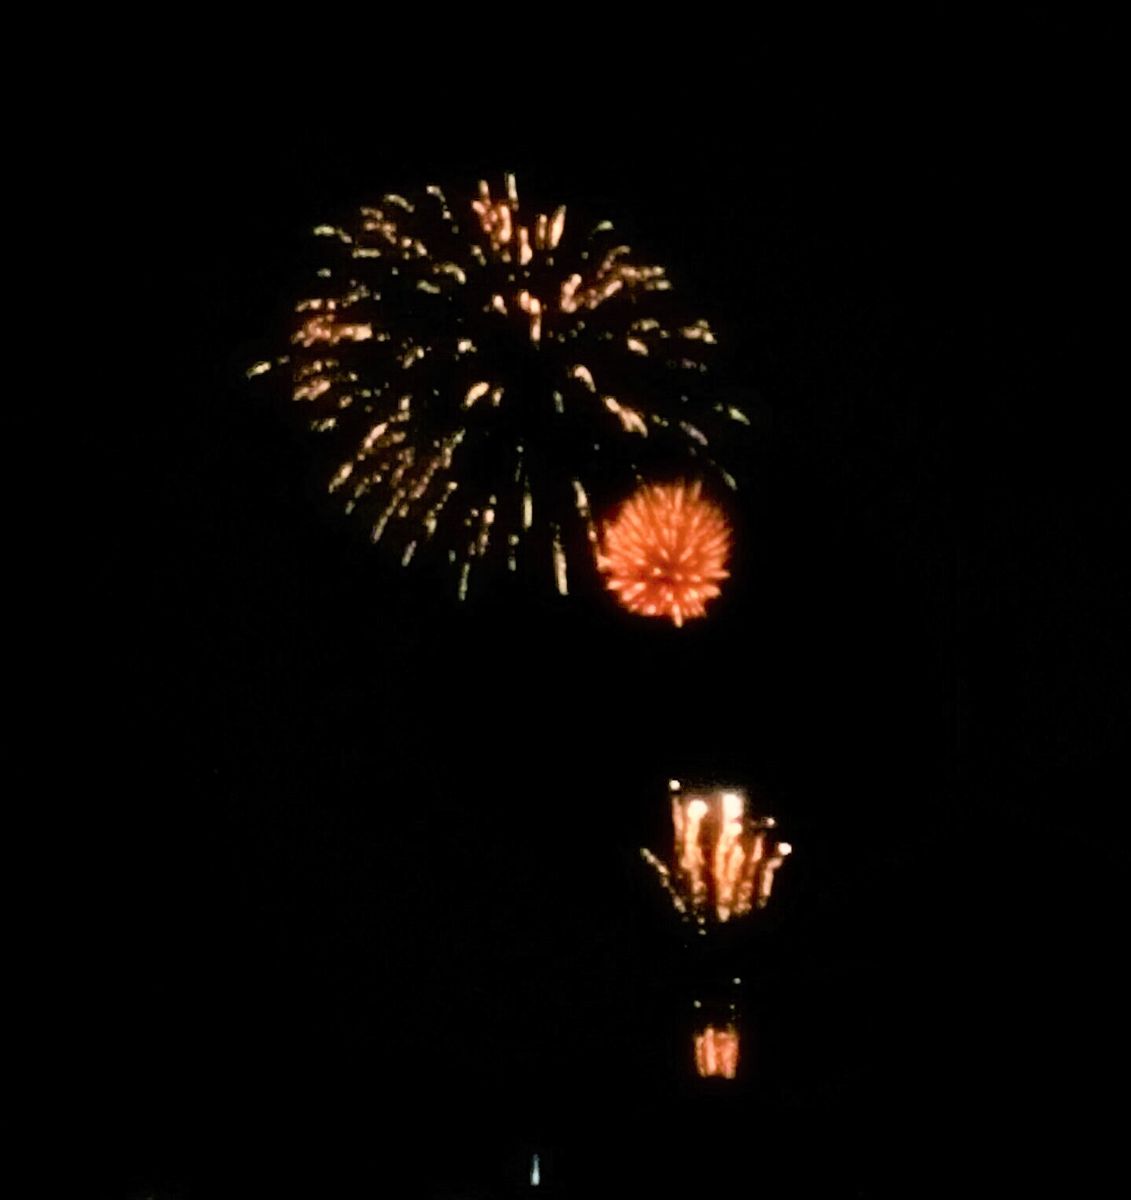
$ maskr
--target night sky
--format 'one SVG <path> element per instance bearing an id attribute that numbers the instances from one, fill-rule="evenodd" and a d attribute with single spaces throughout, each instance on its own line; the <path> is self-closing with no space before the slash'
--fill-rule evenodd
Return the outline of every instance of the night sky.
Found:
<path id="1" fill-rule="evenodd" d="M 1098 1108 L 1116 1007 L 1111 926 L 1127 864 L 1122 790 L 1108 781 L 1126 697 L 1113 646 L 1120 585 L 1116 455 L 1085 341 L 1103 256 L 1098 144 L 1083 33 L 1032 15 L 1009 30 L 891 29 L 903 51 L 770 72 L 773 52 L 669 39 L 650 53 L 596 30 L 547 62 L 379 51 L 368 69 L 364 39 L 337 65 L 293 37 L 269 53 L 241 47 L 169 73 L 153 63 L 113 103 L 138 119 L 102 165 L 121 192 L 118 298 L 131 323 L 128 353 L 103 359 L 100 496 L 107 515 L 93 579 L 93 696 L 78 754 L 101 775 L 95 888 L 80 907 L 96 949 L 81 1075 L 94 1163 L 111 1196 L 503 1196 L 540 1152 L 548 1181 L 573 1196 L 669 1194 L 744 1181 L 738 1195 L 917 1196 L 975 1173 L 999 1189 L 1093 1158 L 1109 1134 Z M 708 619 L 679 630 L 624 615 L 599 591 L 571 600 L 504 588 L 468 602 L 388 563 L 327 497 L 315 443 L 286 403 L 243 377 L 285 334 L 310 227 L 378 194 L 442 182 L 452 198 L 511 169 L 530 202 L 608 215 L 721 335 L 727 386 L 755 417 L 743 456 L 736 571 Z M 667 778 L 734 780 L 757 793 L 795 846 L 768 911 L 732 952 L 748 984 L 747 1077 L 727 1089 L 694 1082 L 676 1012 L 685 981 L 669 913 L 636 850 L 667 847 Z"/>

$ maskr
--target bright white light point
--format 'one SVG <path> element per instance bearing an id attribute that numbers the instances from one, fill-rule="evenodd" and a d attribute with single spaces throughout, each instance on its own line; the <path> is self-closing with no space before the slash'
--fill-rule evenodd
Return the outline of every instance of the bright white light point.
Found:
<path id="1" fill-rule="evenodd" d="M 739 794 L 732 792 L 727 792 L 722 795 L 722 800 L 724 817 L 728 820 L 733 820 L 741 817 L 744 810 L 744 804 L 743 799 Z"/>
<path id="2" fill-rule="evenodd" d="M 778 851 L 782 856 L 786 856 L 792 853 L 792 847 L 790 843 L 786 842 L 782 842 L 778 844 Z"/>
<path id="3" fill-rule="evenodd" d="M 733 982 L 736 985 L 741 985 L 742 981 L 740 977 L 734 977 Z"/>
<path id="4" fill-rule="evenodd" d="M 673 791 L 678 791 L 681 787 L 681 782 L 677 779 L 669 779 L 669 789 Z"/>
<path id="5" fill-rule="evenodd" d="M 254 364 L 247 372 L 247 377 L 253 377 L 262 374 L 271 369 L 271 363 L 267 361 L 261 361 Z"/>
<path id="6" fill-rule="evenodd" d="M 693 1003 L 693 1007 L 697 1008 L 697 1009 L 702 1007 L 701 1001 L 695 1000 Z"/>
<path id="7" fill-rule="evenodd" d="M 699 798 L 694 798 L 688 805 L 688 816 L 697 820 L 705 816 L 708 810 L 708 804 L 703 800 Z"/>

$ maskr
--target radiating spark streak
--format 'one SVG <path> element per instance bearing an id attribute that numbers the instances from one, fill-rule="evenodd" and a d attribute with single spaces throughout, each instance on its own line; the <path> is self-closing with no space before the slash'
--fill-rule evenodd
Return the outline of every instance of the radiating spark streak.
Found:
<path id="1" fill-rule="evenodd" d="M 372 326 L 364 323 L 348 323 L 336 324 L 332 314 L 321 314 L 307 320 L 292 338 L 292 342 L 305 348 L 309 348 L 319 342 L 335 345 L 343 341 L 351 341 L 358 342 L 370 339 L 373 335 Z"/>
<path id="2" fill-rule="evenodd" d="M 481 558 L 485 555 L 490 538 L 491 528 L 495 519 L 495 512 L 493 508 L 486 508 L 481 517 L 479 534 L 475 548 L 476 555 Z"/>
<path id="3" fill-rule="evenodd" d="M 471 386 L 466 393 L 464 400 L 464 407 L 469 408 L 473 406 L 477 400 L 490 391 L 490 384 L 485 381 L 479 381 Z"/>
<path id="4" fill-rule="evenodd" d="M 541 337 L 541 322 L 542 306 L 540 301 L 537 297 L 533 297 L 526 291 L 521 291 L 518 297 L 519 307 L 523 312 L 528 314 L 530 319 L 530 340 L 535 343 L 539 342 Z"/>
<path id="5" fill-rule="evenodd" d="M 681 336 L 690 340 L 700 340 L 707 344 L 715 344 L 716 340 L 707 322 L 700 319 L 693 324 L 680 329 Z"/>
<path id="6" fill-rule="evenodd" d="M 322 237 L 333 237 L 347 244 L 352 243 L 353 240 L 346 231 L 338 227 L 325 224 L 314 227 L 313 232 L 315 236 Z"/>
<path id="7" fill-rule="evenodd" d="M 564 313 L 571 314 L 577 311 L 578 306 L 575 297 L 578 289 L 582 283 L 582 276 L 575 273 L 561 284 L 559 306 L 560 310 Z"/>
<path id="8" fill-rule="evenodd" d="M 680 421 L 679 426 L 690 437 L 701 445 L 709 445 L 708 439 L 705 434 L 691 423 L 684 421 Z"/>
<path id="9" fill-rule="evenodd" d="M 312 401 L 317 399 L 328 391 L 332 386 L 331 381 L 323 377 L 300 385 L 294 388 L 293 396 L 296 401 L 308 400 Z"/>
<path id="10" fill-rule="evenodd" d="M 562 546 L 559 529 L 554 525 L 553 530 L 553 559 L 555 579 L 558 592 L 564 596 L 568 594 L 567 571 L 565 554 Z"/>
<path id="11" fill-rule="evenodd" d="M 595 384 L 592 374 L 588 368 L 581 363 L 572 367 L 569 373 L 572 377 L 580 380 L 591 392 L 595 392 Z"/>
<path id="12" fill-rule="evenodd" d="M 641 857 L 655 869 L 662 885 L 669 895 L 676 910 L 681 914 L 686 914 L 687 907 L 683 897 L 673 884 L 670 871 L 666 865 L 650 851 L 646 849 L 641 849 Z"/>
<path id="13" fill-rule="evenodd" d="M 598 537 L 592 516 L 587 494 L 580 480 L 575 478 L 572 482 L 575 495 L 575 506 L 580 517 L 585 524 L 588 539 L 592 545 L 596 545 Z"/>
<path id="14" fill-rule="evenodd" d="M 394 493 L 393 498 L 382 512 L 372 528 L 370 536 L 374 544 L 380 541 L 389 520 L 400 505 L 404 497 L 404 492 L 397 489 Z"/>
<path id="15" fill-rule="evenodd" d="M 635 410 L 618 402 L 614 397 L 606 396 L 601 399 L 606 408 L 617 417 L 625 431 L 647 436 L 647 426 L 641 415 Z"/>
<path id="16" fill-rule="evenodd" d="M 341 485 L 345 483 L 353 472 L 355 465 L 351 462 L 346 462 L 341 465 L 331 480 L 329 487 L 330 492 L 336 491 Z"/>

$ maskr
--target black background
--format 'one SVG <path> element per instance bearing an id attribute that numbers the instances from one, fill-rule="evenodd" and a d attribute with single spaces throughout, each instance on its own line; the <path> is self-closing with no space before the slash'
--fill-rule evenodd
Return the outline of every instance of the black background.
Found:
<path id="1" fill-rule="evenodd" d="M 282 38 L 175 42 L 107 87 L 115 115 L 96 161 L 117 241 L 101 376 L 108 401 L 94 448 L 105 515 L 90 590 L 96 630 L 82 759 L 113 785 L 97 816 L 97 885 L 81 906 L 97 953 L 79 1020 L 94 1155 L 114 1195 L 503 1195 L 541 1151 L 547 1179 L 573 1195 L 660 1194 L 732 1182 L 764 1195 L 921 1195 L 973 1176 L 1003 1187 L 1093 1165 L 1110 1136 L 1102 1101 L 1113 1057 L 1116 895 L 1126 858 L 1121 790 L 1109 780 L 1123 705 L 1113 643 L 1119 586 L 1117 445 L 1104 426 L 1116 389 L 1100 383 L 1086 346 L 1106 271 L 1103 106 L 1093 32 L 1030 13 L 991 31 L 936 11 L 909 24 L 821 30 L 820 44 L 733 31 L 703 33 L 553 20 L 356 26 L 328 14 Z M 307 433 L 243 373 L 284 331 L 308 227 L 373 194 L 441 181 L 454 193 L 509 170 L 539 207 L 562 201 L 612 216 L 722 333 L 733 387 L 755 413 L 735 577 L 707 621 L 678 631 L 622 616 L 606 598 L 487 597 L 465 605 L 390 568 L 326 499 Z M 762 927 L 734 949 L 751 1007 L 744 1080 L 727 1090 L 695 1083 L 678 1026 L 679 956 L 637 847 L 664 847 L 667 777 L 729 778 L 757 789 L 796 847 Z"/>

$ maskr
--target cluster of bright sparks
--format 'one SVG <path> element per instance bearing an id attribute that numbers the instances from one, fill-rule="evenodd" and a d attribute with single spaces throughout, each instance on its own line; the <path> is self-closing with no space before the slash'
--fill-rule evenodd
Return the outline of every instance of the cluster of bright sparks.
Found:
<path id="1" fill-rule="evenodd" d="M 466 597 L 473 568 L 494 561 L 514 572 L 521 555 L 547 565 L 558 592 L 567 593 L 573 553 L 594 560 L 601 551 L 592 506 L 590 476 L 618 477 L 619 496 L 642 482 L 641 452 L 660 442 L 684 466 L 733 488 L 736 482 L 712 457 L 707 425 L 716 420 L 750 423 L 740 410 L 695 396 L 716 338 L 706 321 L 679 318 L 663 267 L 636 263 L 605 220 L 583 238 L 567 237 L 565 207 L 523 219 L 514 176 L 507 176 L 500 196 L 483 181 L 471 203 L 452 205 L 437 185 L 412 198 L 389 193 L 344 225 L 319 225 L 314 231 L 326 251 L 314 293 L 299 301 L 288 354 L 250 368 L 254 376 L 286 363 L 294 400 L 307 407 L 312 428 L 334 439 L 340 453 L 328 486 L 348 510 L 366 514 L 373 542 L 392 541 L 404 565 L 428 549 L 446 558 L 456 573 L 459 598 Z M 616 585 L 633 551 L 628 533 L 609 533 L 603 552 L 612 585 L 634 612 L 662 612 L 677 621 L 702 612 L 702 601 L 715 593 L 726 542 L 724 529 L 691 491 L 681 493 L 675 527 L 660 522 L 652 558 L 669 572 L 665 582 Z M 631 505 L 662 505 L 666 492 Z M 685 544 L 697 566 L 679 558 Z"/>
<path id="2" fill-rule="evenodd" d="M 629 611 L 647 616 L 669 618 L 678 628 L 685 619 L 706 616 L 705 602 L 720 595 L 719 581 L 729 576 L 725 567 L 730 547 L 730 531 L 722 511 L 701 496 L 701 484 L 646 485 L 622 505 L 614 520 L 604 526 L 598 562 L 599 570 L 608 576 L 607 585 Z"/>
<path id="3" fill-rule="evenodd" d="M 697 1074 L 702 1077 L 720 1077 L 733 1080 L 737 1073 L 740 1043 L 738 1028 L 733 1022 L 719 1027 L 710 1024 L 694 1034 L 694 1055 Z"/>
<path id="4" fill-rule="evenodd" d="M 654 867 L 677 912 L 705 933 L 709 923 L 723 923 L 767 905 L 772 891 L 776 871 L 791 852 L 791 844 L 777 839 L 772 832 L 777 822 L 771 817 L 755 818 L 748 813 L 746 795 L 736 790 L 684 791 L 677 780 L 670 781 L 675 860 L 670 866 L 646 849 L 640 853 Z"/>

